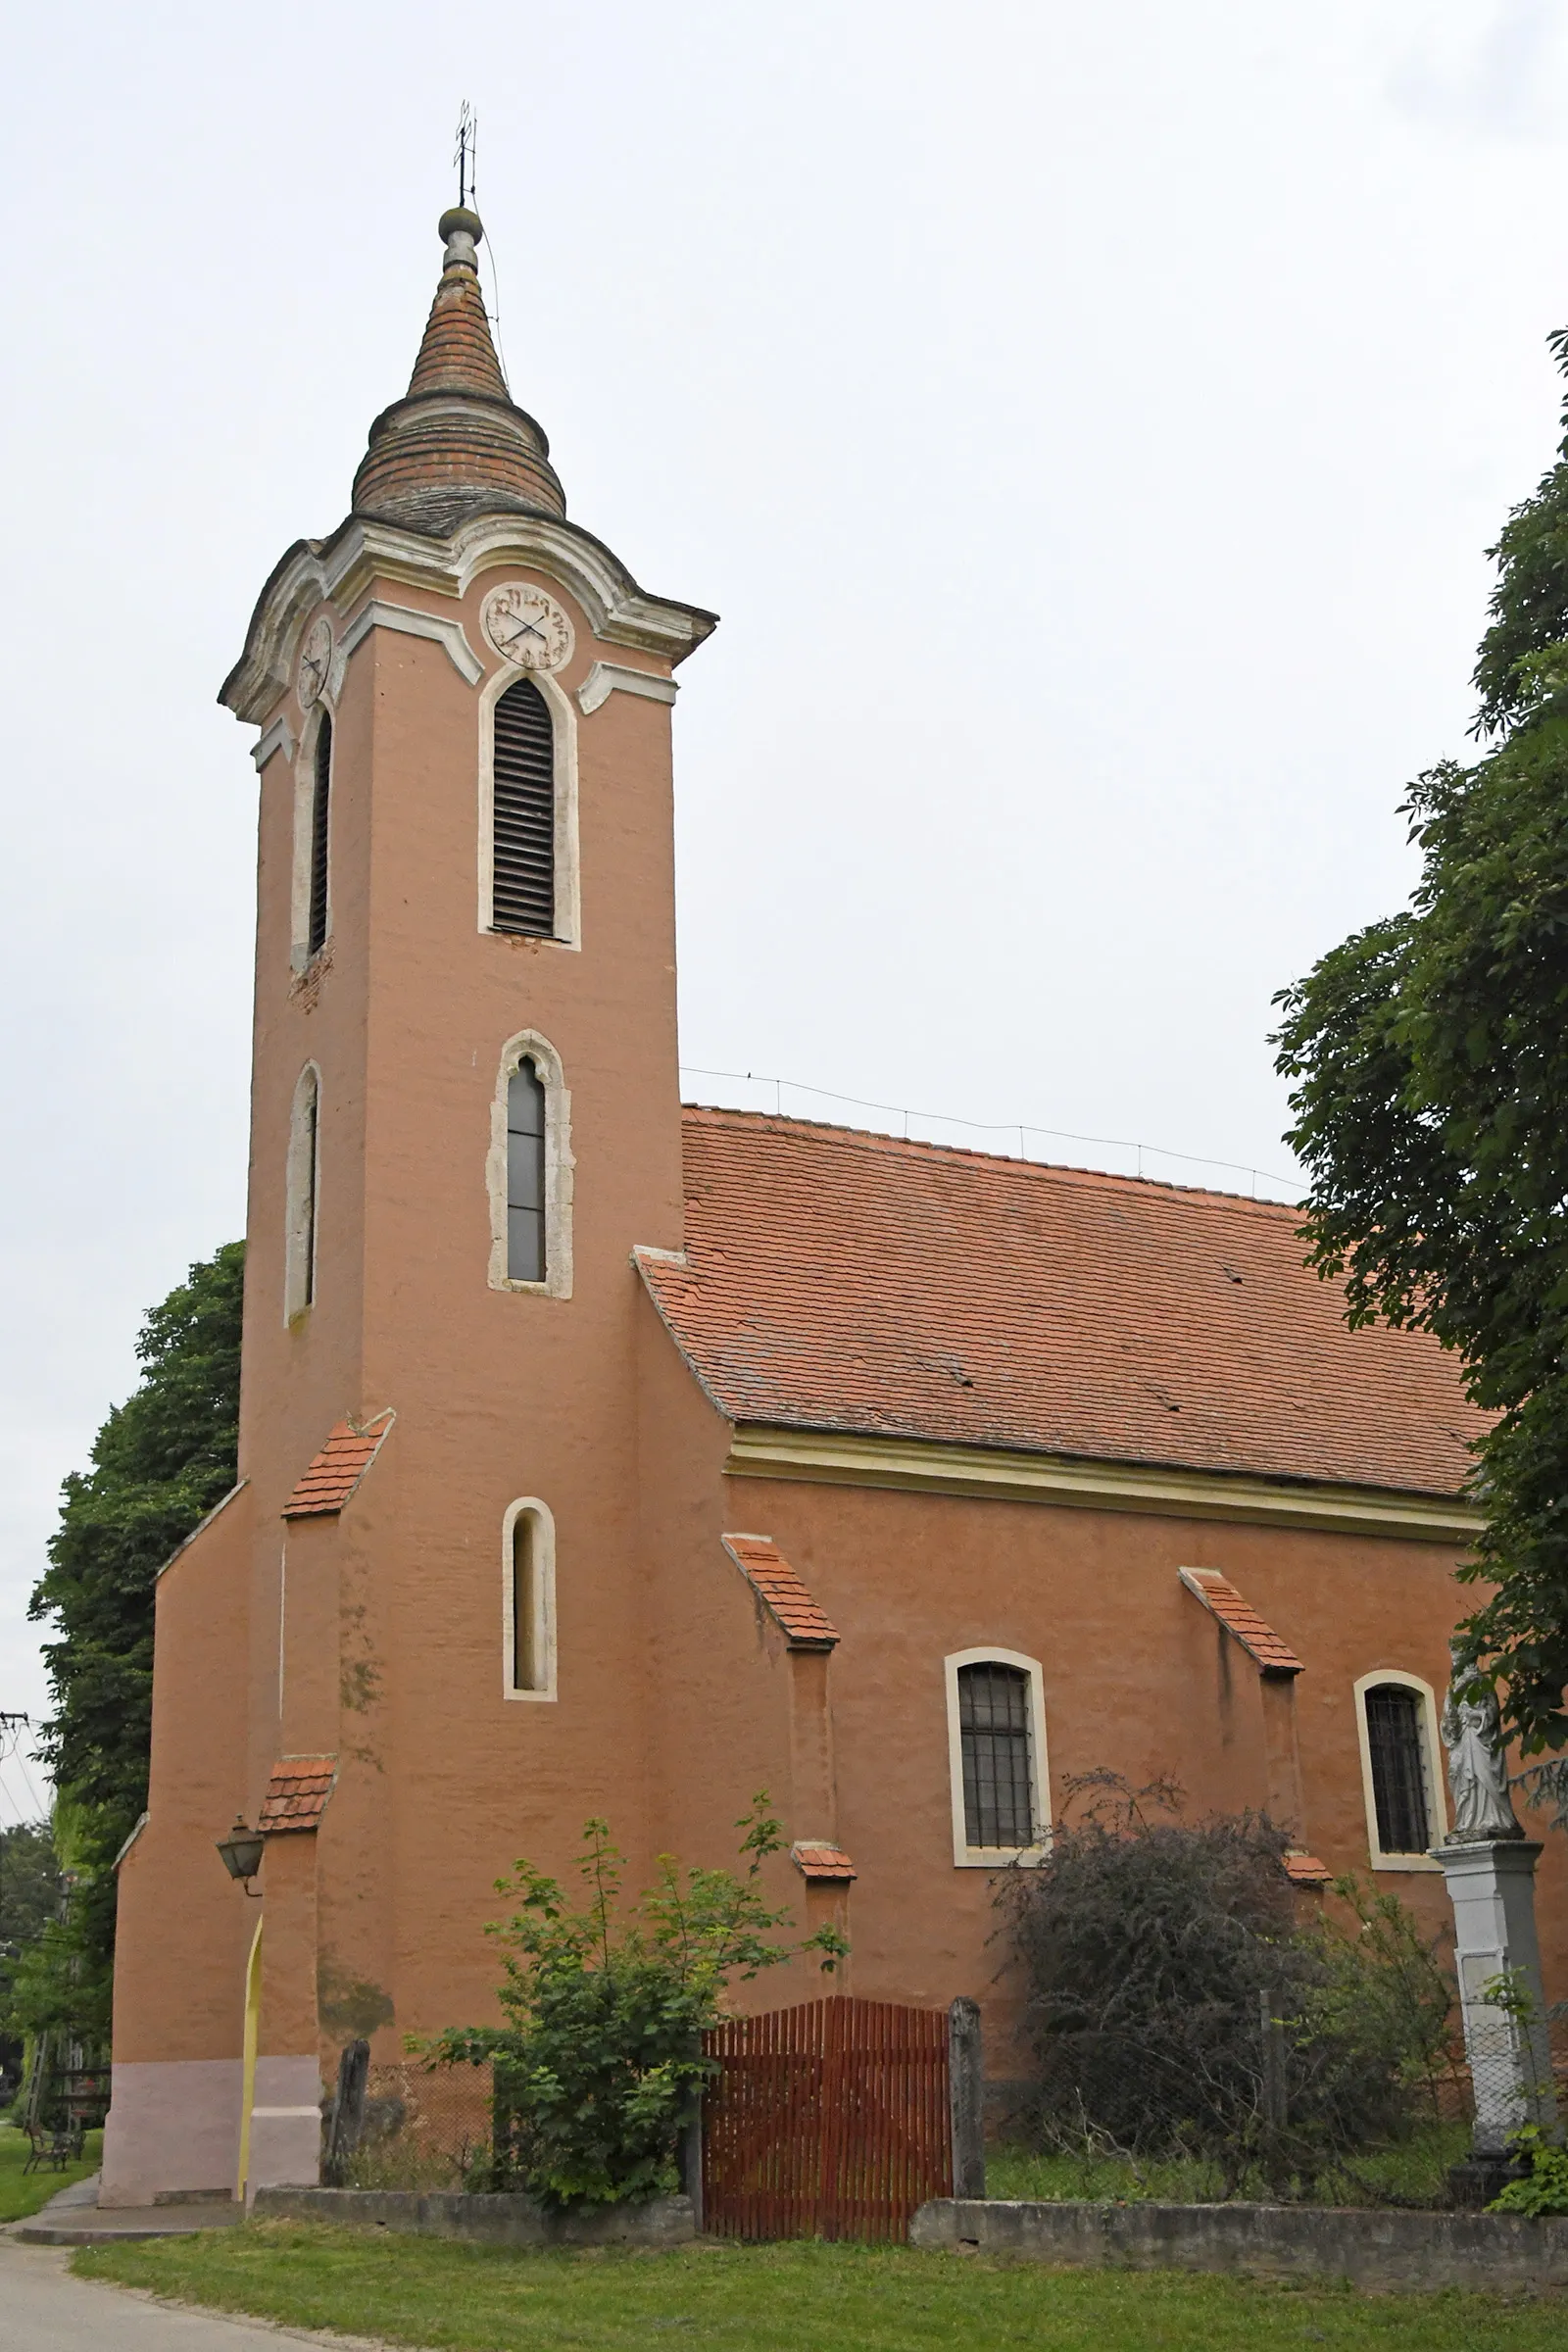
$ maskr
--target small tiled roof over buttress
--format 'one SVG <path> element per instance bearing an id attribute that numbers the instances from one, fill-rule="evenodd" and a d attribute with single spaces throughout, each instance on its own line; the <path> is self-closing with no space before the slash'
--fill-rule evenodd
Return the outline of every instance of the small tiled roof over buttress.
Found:
<path id="1" fill-rule="evenodd" d="M 683 1353 L 720 1411 L 734 1421 L 1453 1495 L 1459 1490 L 1482 1420 L 1465 1400 L 1451 1361 L 1426 1335 L 1345 1325 L 1343 1292 L 1305 1269 L 1298 1210 L 1280 1204 L 975 1153 L 756 1114 L 689 1107 L 684 1114 L 685 1261 L 645 1253 L 642 1276 Z"/>
<path id="2" fill-rule="evenodd" d="M 795 1571 L 768 1539 L 730 1533 L 722 1539 L 727 1551 L 782 1630 L 792 1649 L 831 1651 L 839 1641 L 838 1633 Z"/>
<path id="3" fill-rule="evenodd" d="M 344 1419 L 333 1427 L 321 1451 L 316 1455 L 299 1480 L 282 1511 L 283 1517 L 302 1517 L 340 1512 L 360 1484 L 391 1427 L 393 1415 L 385 1411 L 361 1428 Z"/>
<path id="4" fill-rule="evenodd" d="M 1245 1598 L 1231 1582 L 1215 1570 L 1180 1568 L 1181 1581 L 1244 1647 L 1263 1674 L 1293 1677 L 1303 1670 L 1301 1660 Z"/>
<path id="5" fill-rule="evenodd" d="M 267 1835 L 317 1830 L 336 1779 L 336 1757 L 283 1757 L 274 1764 L 261 1809 L 258 1828 Z"/>

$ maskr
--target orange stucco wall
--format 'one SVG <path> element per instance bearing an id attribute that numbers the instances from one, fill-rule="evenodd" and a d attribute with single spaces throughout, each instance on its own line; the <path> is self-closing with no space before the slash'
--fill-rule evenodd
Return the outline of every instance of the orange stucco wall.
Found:
<path id="1" fill-rule="evenodd" d="M 1221 1568 L 1306 1662 L 1295 1700 L 1305 1844 L 1336 1870 L 1368 1860 L 1351 1684 L 1384 1664 L 1441 1683 L 1459 1596 L 1440 1546 L 1117 1513 L 726 1477 L 727 1431 L 680 1360 L 630 1262 L 634 1247 L 680 1248 L 682 1196 L 675 1030 L 670 711 L 624 692 L 578 720 L 582 945 L 493 937 L 476 924 L 479 697 L 437 641 L 375 627 L 348 660 L 334 720 L 329 947 L 305 976 L 290 961 L 297 780 L 283 751 L 262 773 L 252 1152 L 241 1444 L 245 1492 L 170 1572 L 160 1594 L 150 1822 L 122 1870 L 116 2060 L 141 2066 L 236 2057 L 253 1913 L 211 1850 L 240 1804 L 253 1820 L 277 1756 L 333 1754 L 339 1778 L 318 1832 L 273 1839 L 266 1864 L 262 2058 L 330 2074 L 341 2042 L 363 2031 L 392 2059 L 406 2035 L 494 2015 L 493 1882 L 520 1853 L 564 1872 L 588 1814 L 608 1815 L 640 1879 L 663 1849 L 696 1863 L 731 1859 L 736 1816 L 766 1787 L 792 1836 L 837 1838 L 860 1873 L 848 1905 L 856 1991 L 933 2004 L 971 1992 L 988 2008 L 995 2067 L 1016 2063 L 987 1873 L 954 1866 L 943 1657 L 991 1643 L 1041 1661 L 1054 1808 L 1071 1775 L 1109 1765 L 1136 1783 L 1172 1773 L 1196 1811 L 1265 1803 L 1271 1788 L 1262 1694 L 1250 1663 L 1177 1580 L 1179 1565 Z M 569 1299 L 491 1289 L 485 1164 L 501 1048 L 528 1028 L 560 1053 L 571 1098 L 574 1282 Z M 502 1516 L 519 1495 L 543 1497 L 556 1518 L 559 1690 L 552 1702 L 504 1695 Z M 284 1177 L 290 1104 L 307 1058 L 321 1070 L 318 1274 L 312 1309 L 284 1323 Z M 792 1655 L 719 1543 L 726 1530 L 772 1536 L 841 1633 L 829 1662 Z M 284 1522 L 282 1504 L 335 1419 L 392 1408 L 397 1420 L 341 1516 Z M 387 579 L 371 591 L 463 626 L 469 647 L 485 649 L 477 608 L 497 577 L 543 576 L 515 562 L 481 571 L 458 600 Z M 598 657 L 667 674 L 660 658 L 596 641 L 588 612 L 551 578 L 577 630 L 568 694 Z M 1551 1852 L 1543 1875 L 1543 1941 L 1558 1991 L 1567 1931 L 1562 1872 Z M 1403 1873 L 1390 1883 L 1436 1928 L 1445 1910 L 1442 1878 Z M 768 1885 L 813 1925 L 825 1906 L 781 1858 Z M 762 2007 L 817 1988 L 801 1965 L 745 1992 Z M 180 2188 L 177 2151 L 143 2163 L 138 2183 Z M 283 709 L 309 761 L 310 724 L 290 698 Z"/>

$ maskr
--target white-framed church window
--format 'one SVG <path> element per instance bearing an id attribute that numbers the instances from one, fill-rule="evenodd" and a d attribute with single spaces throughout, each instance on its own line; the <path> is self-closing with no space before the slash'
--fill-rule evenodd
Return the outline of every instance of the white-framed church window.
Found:
<path id="1" fill-rule="evenodd" d="M 320 1153 L 319 1134 L 320 1073 L 315 1061 L 306 1063 L 296 1083 L 291 1108 L 285 1172 L 284 1300 L 285 1323 L 292 1323 L 313 1306 L 316 1297 Z"/>
<path id="2" fill-rule="evenodd" d="M 555 1524 L 548 1506 L 537 1497 L 522 1497 L 511 1504 L 504 1516 L 502 1543 L 503 1623 L 503 1690 L 507 1699 L 555 1700 L 557 1693 Z"/>
<path id="3" fill-rule="evenodd" d="M 1437 1701 L 1433 1687 L 1421 1677 L 1398 1669 L 1381 1668 L 1355 1681 L 1354 1699 L 1371 1868 L 1378 1871 L 1436 1872 L 1443 1867 L 1427 1849 L 1445 1838 L 1447 1829 Z"/>
<path id="4" fill-rule="evenodd" d="M 1039 1660 L 1000 1647 L 976 1647 L 949 1655 L 945 1661 L 955 1867 L 996 1867 L 1042 1855 L 1050 1844 L 1049 1776 L 1042 1670 Z"/>
<path id="5" fill-rule="evenodd" d="M 508 1040 L 502 1052 L 491 1110 L 491 1135 L 486 1163 L 491 1238 L 488 1283 L 494 1289 L 565 1298 L 571 1297 L 573 1161 L 570 1144 L 570 1101 L 560 1056 L 550 1042 L 534 1031 L 522 1031 Z"/>

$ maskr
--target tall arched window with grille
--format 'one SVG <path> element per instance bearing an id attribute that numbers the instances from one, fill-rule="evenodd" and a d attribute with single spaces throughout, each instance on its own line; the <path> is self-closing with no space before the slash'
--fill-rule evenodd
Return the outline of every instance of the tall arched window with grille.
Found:
<path id="1" fill-rule="evenodd" d="M 956 1862 L 984 1864 L 1040 1849 L 1048 1838 L 1047 1786 L 1041 1670 L 1037 1661 L 1011 1652 L 985 1649 L 959 1653 L 946 1660 Z"/>
<path id="2" fill-rule="evenodd" d="M 1389 1670 L 1362 1678 L 1356 1690 L 1367 1811 L 1369 1853 L 1374 1868 L 1435 1868 L 1428 1851 L 1445 1834 L 1436 1750 L 1436 1704 L 1432 1687 L 1413 1675 Z"/>
<path id="3" fill-rule="evenodd" d="M 329 909 L 328 884 L 329 878 L 330 791 L 332 751 L 332 725 L 329 712 L 321 710 L 315 744 L 310 855 L 309 910 L 307 937 L 307 955 L 314 956 L 324 944 L 328 933 Z"/>
<path id="4" fill-rule="evenodd" d="M 534 1059 L 524 1055 L 508 1082 L 507 1161 L 508 1277 L 514 1282 L 541 1283 L 547 1279 L 548 1243 L 546 1211 L 546 1090 Z"/>
<path id="5" fill-rule="evenodd" d="M 546 699 L 532 679 L 519 678 L 499 697 L 493 710 L 491 926 L 494 930 L 548 938 L 556 935 L 556 800 L 554 725 Z"/>

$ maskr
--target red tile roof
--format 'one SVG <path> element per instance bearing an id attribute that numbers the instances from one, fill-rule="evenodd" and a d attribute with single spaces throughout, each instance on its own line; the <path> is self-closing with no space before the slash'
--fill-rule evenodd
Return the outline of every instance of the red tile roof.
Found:
<path id="1" fill-rule="evenodd" d="M 285 1757 L 275 1763 L 260 1812 L 258 1828 L 267 1835 L 318 1829 L 336 1777 L 336 1758 L 329 1757 Z"/>
<path id="2" fill-rule="evenodd" d="M 853 1860 L 838 1847 L 820 1843 L 798 1842 L 791 1847 L 791 1857 L 808 1882 L 844 1884 L 853 1882 L 858 1876 Z"/>
<path id="3" fill-rule="evenodd" d="M 1322 1886 L 1331 1883 L 1331 1874 L 1325 1864 L 1318 1858 L 1305 1852 L 1287 1852 L 1284 1858 L 1284 1867 L 1287 1875 L 1296 1885 L 1312 1887 Z"/>
<path id="4" fill-rule="evenodd" d="M 685 1110 L 686 1260 L 640 1253 L 641 1274 L 689 1363 L 720 1411 L 732 1420 L 1453 1495 L 1482 1421 L 1465 1400 L 1451 1361 L 1426 1335 L 1345 1326 L 1342 1292 L 1304 1269 L 1298 1212 L 1289 1206 L 726 1110 Z"/>
<path id="5" fill-rule="evenodd" d="M 323 1448 L 312 1461 L 294 1489 L 280 1515 L 291 1517 L 336 1513 L 343 1509 L 371 1464 L 392 1424 L 394 1414 L 388 1409 L 361 1428 L 346 1420 L 335 1424 Z"/>
<path id="6" fill-rule="evenodd" d="M 800 1579 L 768 1539 L 743 1535 L 725 1535 L 722 1540 L 728 1552 L 783 1631 L 792 1649 L 830 1651 L 841 1638 Z"/>
<path id="7" fill-rule="evenodd" d="M 1245 1599 L 1234 1586 L 1216 1571 L 1182 1568 L 1178 1571 L 1183 1583 L 1246 1649 L 1263 1673 L 1292 1676 L 1304 1670 L 1301 1661 Z"/>

